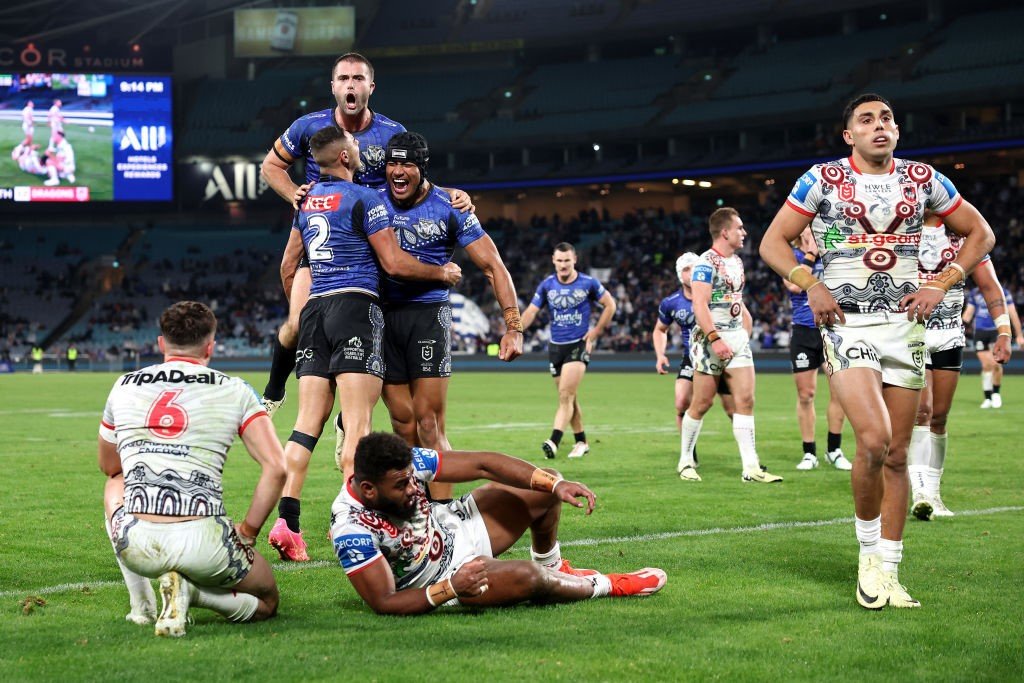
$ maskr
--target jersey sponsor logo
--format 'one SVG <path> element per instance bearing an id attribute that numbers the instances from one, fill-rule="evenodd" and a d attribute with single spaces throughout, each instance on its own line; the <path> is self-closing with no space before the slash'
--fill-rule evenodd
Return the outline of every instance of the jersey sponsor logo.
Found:
<path id="1" fill-rule="evenodd" d="M 807 171 L 801 176 L 795 184 L 791 193 L 792 197 L 802 203 L 805 201 L 808 194 L 811 189 L 816 183 L 817 179 L 811 171 Z"/>
<path id="2" fill-rule="evenodd" d="M 343 568 L 350 569 L 358 566 L 377 553 L 372 537 L 368 534 L 344 534 L 333 539 L 335 552 Z"/>
<path id="3" fill-rule="evenodd" d="M 436 474 L 439 464 L 439 456 L 436 450 L 415 447 L 411 449 L 412 451 L 412 463 L 415 471 Z"/>
<path id="4" fill-rule="evenodd" d="M 809 368 L 810 363 L 807 354 L 804 352 L 800 352 L 796 357 L 795 364 L 797 368 Z"/>
<path id="5" fill-rule="evenodd" d="M 692 280 L 696 282 L 711 283 L 713 280 L 714 271 L 709 265 L 698 265 L 693 269 L 692 276 Z"/>
<path id="6" fill-rule="evenodd" d="M 200 374 L 187 374 L 179 370 L 172 370 L 168 371 L 160 370 L 155 373 L 139 372 L 129 373 L 122 378 L 120 385 L 134 384 L 138 385 L 155 383 L 160 382 L 174 384 L 184 383 L 189 384 L 193 383 L 202 384 L 223 384 L 228 377 L 212 371 Z"/>
<path id="7" fill-rule="evenodd" d="M 367 216 L 370 221 L 380 220 L 384 219 L 384 220 L 388 219 L 388 212 L 386 208 L 383 204 L 378 204 L 370 209 Z"/>
<path id="8" fill-rule="evenodd" d="M 351 360 L 360 361 L 364 360 L 365 353 L 361 339 L 357 336 L 353 336 L 348 340 L 343 348 L 343 353 L 345 360 Z"/>
<path id="9" fill-rule="evenodd" d="M 866 346 L 853 346 L 845 351 L 845 355 L 852 360 L 857 360 L 864 359 L 879 362 L 878 356 L 873 349 Z"/>
<path id="10" fill-rule="evenodd" d="M 337 211 L 342 197 L 342 193 L 332 193 L 334 194 L 320 195 L 315 196 L 311 195 L 307 196 L 301 210 L 304 211 Z"/>
<path id="11" fill-rule="evenodd" d="M 935 176 L 936 180 L 942 185 L 951 198 L 957 197 L 958 192 L 952 182 L 940 172 L 936 171 Z"/>
<path id="12" fill-rule="evenodd" d="M 587 300 L 588 295 L 586 290 L 577 288 L 569 290 L 550 290 L 547 294 L 548 303 L 552 308 L 563 309 L 575 308 Z"/>

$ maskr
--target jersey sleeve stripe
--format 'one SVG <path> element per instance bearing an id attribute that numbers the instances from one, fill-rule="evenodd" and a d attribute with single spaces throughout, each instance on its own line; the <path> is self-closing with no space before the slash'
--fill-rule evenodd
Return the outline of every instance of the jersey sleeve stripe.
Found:
<path id="1" fill-rule="evenodd" d="M 110 424 L 103 420 L 101 420 L 101 426 L 106 429 L 112 430 L 116 429 L 114 425 Z"/>
<path id="2" fill-rule="evenodd" d="M 439 475 L 442 470 L 443 460 L 443 453 L 440 451 L 436 451 L 437 455 L 437 465 L 434 474 L 433 480 L 436 481 Z"/>
<path id="3" fill-rule="evenodd" d="M 937 213 L 937 215 L 944 218 L 952 213 L 959 208 L 963 201 L 962 195 L 957 197 L 953 205 L 948 209 L 946 211 Z"/>
<path id="4" fill-rule="evenodd" d="M 789 199 L 787 199 L 786 204 L 791 208 L 801 214 L 813 218 L 816 214 L 808 211 L 802 207 L 801 207 Z"/>
<path id="5" fill-rule="evenodd" d="M 361 572 L 374 564 L 377 560 L 384 559 L 384 555 L 378 551 L 377 554 L 359 566 L 350 571 L 346 570 L 346 576 L 352 576 Z"/>
<path id="6" fill-rule="evenodd" d="M 237 433 L 241 436 L 244 431 L 252 421 L 262 416 L 268 416 L 268 413 L 264 410 L 260 410 L 252 415 L 243 422 L 240 426 Z"/>
<path id="7" fill-rule="evenodd" d="M 277 157 L 283 162 L 289 165 L 293 164 L 296 160 L 283 146 L 279 140 L 276 139 L 272 149 Z"/>

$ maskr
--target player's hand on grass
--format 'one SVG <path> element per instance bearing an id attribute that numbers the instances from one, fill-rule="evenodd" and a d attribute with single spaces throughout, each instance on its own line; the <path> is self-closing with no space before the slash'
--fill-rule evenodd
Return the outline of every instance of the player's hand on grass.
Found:
<path id="1" fill-rule="evenodd" d="M 443 281 L 450 287 L 455 286 L 461 279 L 461 267 L 457 264 L 453 262 L 449 262 L 443 265 Z"/>
<path id="2" fill-rule="evenodd" d="M 584 504 L 580 499 L 586 499 L 586 514 L 588 515 L 592 513 L 596 504 L 596 496 L 591 490 L 581 483 L 562 479 L 556 483 L 553 493 L 562 501 L 579 508 L 583 508 Z"/>
<path id="3" fill-rule="evenodd" d="M 838 323 L 845 323 L 845 315 L 832 295 L 827 286 L 813 286 L 807 291 L 808 299 L 808 305 L 812 311 L 816 325 L 830 327 Z"/>
<path id="4" fill-rule="evenodd" d="M 668 358 L 664 355 L 658 355 L 656 362 L 656 369 L 658 373 L 662 375 L 667 374 L 668 369 L 670 362 Z"/>
<path id="5" fill-rule="evenodd" d="M 451 578 L 451 585 L 459 597 L 476 597 L 483 594 L 488 589 L 489 583 L 486 565 L 482 559 L 477 558 L 470 561 L 461 566 Z"/>
<path id="6" fill-rule="evenodd" d="M 315 182 L 309 182 L 311 183 L 306 183 L 297 187 L 293 196 L 293 200 L 292 205 L 295 210 L 298 210 L 301 202 L 315 184 Z"/>
<path id="7" fill-rule="evenodd" d="M 503 335 L 500 341 L 498 358 L 503 361 L 510 362 L 520 356 L 523 352 L 523 333 L 515 330 L 510 330 Z"/>
<path id="8" fill-rule="evenodd" d="M 901 301 L 901 309 L 907 312 L 908 320 L 922 323 L 926 322 L 935 308 L 945 298 L 945 292 L 935 287 L 921 287 L 917 291 L 906 296 Z"/>

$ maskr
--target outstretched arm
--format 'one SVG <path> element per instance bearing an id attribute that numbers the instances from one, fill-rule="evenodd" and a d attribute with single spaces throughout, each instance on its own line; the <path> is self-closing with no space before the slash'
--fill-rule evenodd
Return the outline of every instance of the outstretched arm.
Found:
<path id="1" fill-rule="evenodd" d="M 455 597 L 475 597 L 486 591 L 488 585 L 486 567 L 481 560 L 475 559 L 463 565 L 452 577 L 426 588 L 411 588 L 396 590 L 394 575 L 382 554 L 369 565 L 348 575 L 353 587 L 363 600 L 378 614 L 410 615 L 423 614 Z"/>

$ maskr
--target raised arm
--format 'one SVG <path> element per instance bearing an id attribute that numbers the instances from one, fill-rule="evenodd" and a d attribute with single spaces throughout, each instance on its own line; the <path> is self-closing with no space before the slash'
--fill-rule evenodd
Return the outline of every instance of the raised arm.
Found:
<path id="1" fill-rule="evenodd" d="M 275 140 L 273 145 L 261 164 L 261 176 L 273 190 L 290 204 L 293 204 L 297 186 L 292 179 L 289 172 L 296 159 L 283 148 L 279 140 Z"/>

